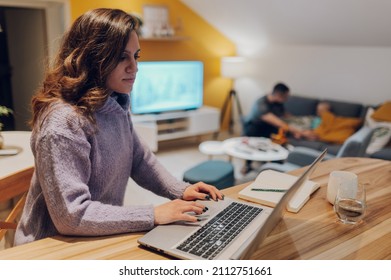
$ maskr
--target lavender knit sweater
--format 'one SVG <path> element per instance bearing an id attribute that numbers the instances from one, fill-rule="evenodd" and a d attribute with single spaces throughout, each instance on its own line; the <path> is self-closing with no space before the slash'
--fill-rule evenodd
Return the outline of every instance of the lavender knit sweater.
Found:
<path id="1" fill-rule="evenodd" d="M 159 195 L 171 198 L 180 198 L 188 184 L 177 180 L 159 163 L 153 153 L 141 143 L 133 128 L 130 118 L 128 95 L 119 94 L 109 98 L 103 107 L 96 112 L 96 132 L 91 124 L 74 112 L 71 106 L 61 103 L 54 105 L 46 116 L 41 126 L 33 129 L 31 145 L 35 160 L 35 171 L 23 213 L 15 235 L 15 245 L 21 244 L 59 234 L 68 235 L 97 236 L 148 230 L 154 226 L 153 206 L 122 206 L 126 186 L 130 175 L 141 186 Z"/>

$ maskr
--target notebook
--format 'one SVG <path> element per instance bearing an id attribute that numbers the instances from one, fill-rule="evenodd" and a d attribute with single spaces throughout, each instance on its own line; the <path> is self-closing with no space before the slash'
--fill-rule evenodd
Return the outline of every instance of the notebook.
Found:
<path id="1" fill-rule="evenodd" d="M 139 244 L 149 249 L 181 259 L 192 259 L 196 260 L 215 259 L 250 259 L 253 254 L 267 236 L 279 222 L 282 218 L 287 205 L 297 190 L 304 184 L 311 173 L 326 154 L 326 149 L 319 156 L 297 179 L 283 196 L 274 208 L 240 200 L 235 200 L 227 197 L 223 200 L 216 201 L 199 201 L 210 209 L 203 214 L 198 216 L 202 221 L 198 223 L 191 223 L 179 222 L 166 225 L 160 225 L 151 230 L 138 240 Z"/>
<path id="2" fill-rule="evenodd" d="M 289 189 L 297 179 L 297 177 L 292 175 L 272 170 L 265 170 L 259 173 L 255 181 L 239 192 L 238 196 L 243 199 L 272 207 L 275 207 L 283 196 L 285 191 Z M 317 183 L 309 180 L 307 180 L 297 191 L 287 205 L 287 210 L 291 212 L 297 213 L 309 199 L 311 194 L 321 186 Z"/>

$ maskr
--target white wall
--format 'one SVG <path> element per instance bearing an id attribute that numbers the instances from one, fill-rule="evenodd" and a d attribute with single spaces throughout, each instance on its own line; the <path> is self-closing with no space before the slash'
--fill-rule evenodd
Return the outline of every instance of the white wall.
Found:
<path id="1" fill-rule="evenodd" d="M 248 55 L 239 47 L 238 53 L 249 58 L 251 62 L 251 77 L 237 80 L 235 86 L 239 94 L 244 111 L 247 112 L 255 99 L 270 91 L 274 84 L 279 81 L 285 82 L 290 87 L 293 94 L 315 97 L 328 98 L 344 101 L 350 101 L 368 104 L 378 104 L 391 99 L 391 48 L 361 47 L 301 46 L 274 45 L 260 49 L 254 54 Z"/>

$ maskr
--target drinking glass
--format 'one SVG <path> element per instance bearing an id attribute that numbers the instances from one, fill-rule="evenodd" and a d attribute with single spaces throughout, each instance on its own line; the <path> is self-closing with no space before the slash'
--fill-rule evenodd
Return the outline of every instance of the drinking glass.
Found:
<path id="1" fill-rule="evenodd" d="M 361 222 L 364 216 L 366 207 L 366 195 L 365 184 L 361 183 L 358 183 L 354 185 L 351 184 L 349 185 L 340 184 L 338 187 L 334 205 L 334 210 L 338 217 L 339 221 L 345 224 L 357 224 Z"/>

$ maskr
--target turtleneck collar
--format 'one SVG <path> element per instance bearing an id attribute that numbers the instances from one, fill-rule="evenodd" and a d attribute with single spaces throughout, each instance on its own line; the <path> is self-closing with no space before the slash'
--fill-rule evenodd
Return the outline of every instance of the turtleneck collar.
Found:
<path id="1" fill-rule="evenodd" d="M 107 114 L 122 114 L 127 112 L 130 108 L 130 99 L 128 94 L 125 94 L 113 93 L 107 100 L 103 106 L 99 109 L 98 108 L 97 112 Z"/>

